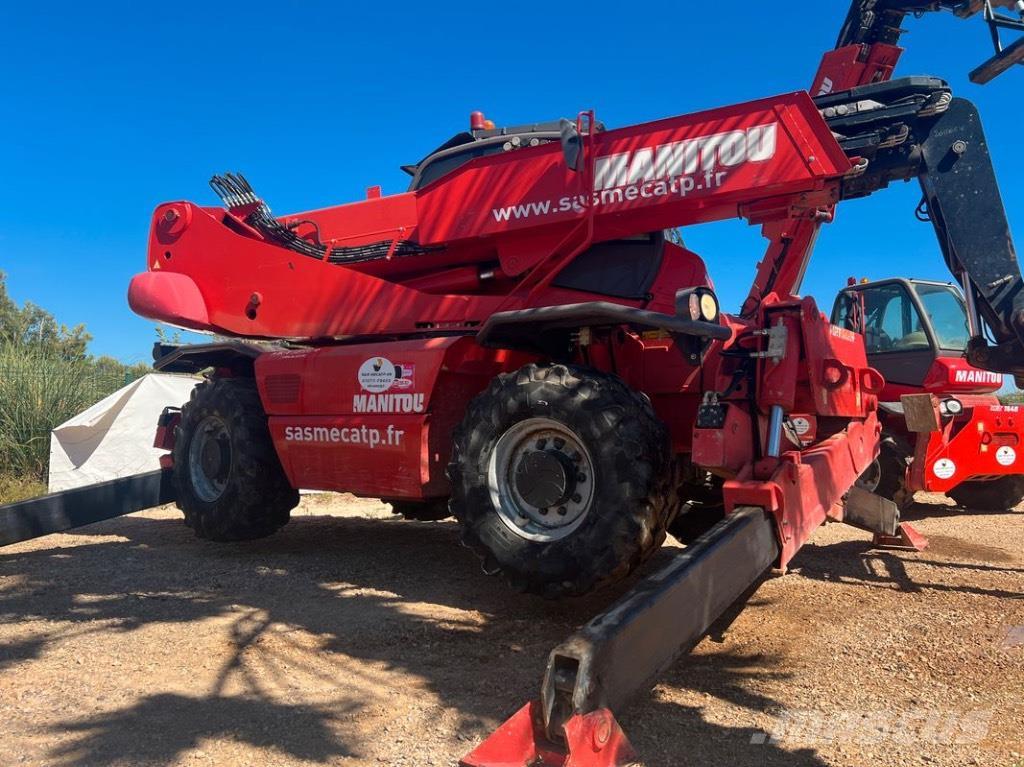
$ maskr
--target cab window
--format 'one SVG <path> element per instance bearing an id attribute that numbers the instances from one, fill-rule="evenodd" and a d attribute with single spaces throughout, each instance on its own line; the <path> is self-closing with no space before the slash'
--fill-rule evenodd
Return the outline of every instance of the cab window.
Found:
<path id="1" fill-rule="evenodd" d="M 918 296 L 931 322 L 933 331 L 940 349 L 962 350 L 966 347 L 969 337 L 965 307 L 963 301 L 957 293 L 947 286 L 919 284 L 917 288 Z"/>
<path id="2" fill-rule="evenodd" d="M 865 341 L 866 349 L 869 354 L 891 351 L 921 350 L 930 348 L 930 342 L 919 313 L 909 293 L 903 285 L 897 283 L 870 288 L 862 292 L 865 304 Z"/>
<path id="3" fill-rule="evenodd" d="M 839 295 L 834 305 L 831 320 L 832 324 L 854 332 L 861 333 L 862 329 L 860 318 L 860 299 L 858 291 L 844 290 Z"/>

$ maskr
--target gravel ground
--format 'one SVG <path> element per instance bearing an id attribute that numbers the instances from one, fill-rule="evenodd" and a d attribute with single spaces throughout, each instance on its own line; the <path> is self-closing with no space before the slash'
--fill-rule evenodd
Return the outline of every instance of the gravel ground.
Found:
<path id="1" fill-rule="evenodd" d="M 615 597 L 612 593 L 560 604 L 512 594 L 499 582 L 481 574 L 471 554 L 459 546 L 455 524 L 403 522 L 377 502 L 326 496 L 305 498 L 293 523 L 271 539 L 221 546 L 195 540 L 172 509 L 151 511 L 0 550 L 0 765 L 450 765 L 536 692 L 548 650 Z M 1024 767 L 1024 513 L 966 516 L 940 498 L 929 498 L 908 515 L 932 543 L 925 553 L 873 550 L 865 534 L 841 525 L 824 526 L 797 557 L 788 575 L 767 580 L 730 624 L 722 623 L 622 717 L 622 724 L 651 767 L 689 765 L 763 766 L 915 765 Z"/>

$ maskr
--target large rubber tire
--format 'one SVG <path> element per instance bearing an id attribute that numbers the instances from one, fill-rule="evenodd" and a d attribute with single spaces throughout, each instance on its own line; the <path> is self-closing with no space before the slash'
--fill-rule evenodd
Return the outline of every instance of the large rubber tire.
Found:
<path id="1" fill-rule="evenodd" d="M 862 488 L 894 502 L 901 509 L 905 509 L 912 505 L 914 494 L 907 490 L 906 483 L 907 460 L 898 447 L 890 441 L 883 441 L 878 458 L 858 479 L 856 484 Z"/>
<path id="2" fill-rule="evenodd" d="M 216 379 L 196 385 L 185 407 L 176 433 L 173 454 L 177 505 L 184 513 L 186 525 L 192 528 L 197 537 L 216 541 L 239 541 L 261 538 L 274 533 L 289 521 L 290 510 L 298 504 L 299 494 L 288 482 L 272 443 L 265 414 L 254 381 L 250 379 Z M 209 429 L 212 423 L 221 437 L 216 441 L 220 457 L 216 462 L 217 488 L 204 475 L 200 459 L 193 455 L 193 441 L 208 439 L 198 435 Z"/>
<path id="3" fill-rule="evenodd" d="M 970 511 L 1009 511 L 1024 501 L 1024 475 L 1011 475 L 997 480 L 964 482 L 946 494 L 960 506 Z"/>
<path id="4" fill-rule="evenodd" d="M 448 469 L 453 491 L 449 506 L 461 525 L 463 542 L 482 558 L 485 572 L 502 575 L 515 589 L 551 598 L 582 595 L 625 578 L 663 543 L 674 506 L 672 502 L 672 460 L 667 431 L 644 397 L 632 391 L 616 376 L 577 366 L 530 364 L 515 372 L 497 376 L 486 391 L 474 398 L 454 438 L 453 459 Z M 587 452 L 594 476 L 579 524 L 559 540 L 530 540 L 514 531 L 495 506 L 488 477 L 493 452 L 500 438 L 519 422 L 540 418 L 555 422 L 569 430 Z"/>

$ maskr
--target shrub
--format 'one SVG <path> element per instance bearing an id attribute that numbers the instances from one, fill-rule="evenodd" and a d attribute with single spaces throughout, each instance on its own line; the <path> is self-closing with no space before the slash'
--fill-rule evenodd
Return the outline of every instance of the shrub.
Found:
<path id="1" fill-rule="evenodd" d="M 51 430 L 125 384 L 125 375 L 101 374 L 90 360 L 61 358 L 28 348 L 5 344 L 0 346 L 0 474 L 26 481 L 46 481 Z"/>
<path id="2" fill-rule="evenodd" d="M 35 478 L 30 478 L 11 476 L 0 474 L 0 505 L 16 502 L 41 495 L 47 492 L 47 485 Z"/>

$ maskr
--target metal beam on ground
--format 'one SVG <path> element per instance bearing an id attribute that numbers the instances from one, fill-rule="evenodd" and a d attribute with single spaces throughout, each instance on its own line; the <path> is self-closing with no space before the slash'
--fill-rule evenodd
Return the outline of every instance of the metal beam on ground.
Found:
<path id="1" fill-rule="evenodd" d="M 635 763 L 635 753 L 613 716 L 634 696 L 645 689 L 683 653 L 689 650 L 734 603 L 748 595 L 780 556 L 774 520 L 760 508 L 742 506 L 659 569 L 641 580 L 625 595 L 551 652 L 539 701 L 530 702 L 459 763 L 465 767 L 505 767 L 509 765 L 536 765 L 540 767 L 618 767 Z"/>
<path id="2" fill-rule="evenodd" d="M 42 496 L 15 503 L 0 506 L 0 547 L 166 504 L 174 500 L 170 470 L 158 470 Z"/>

